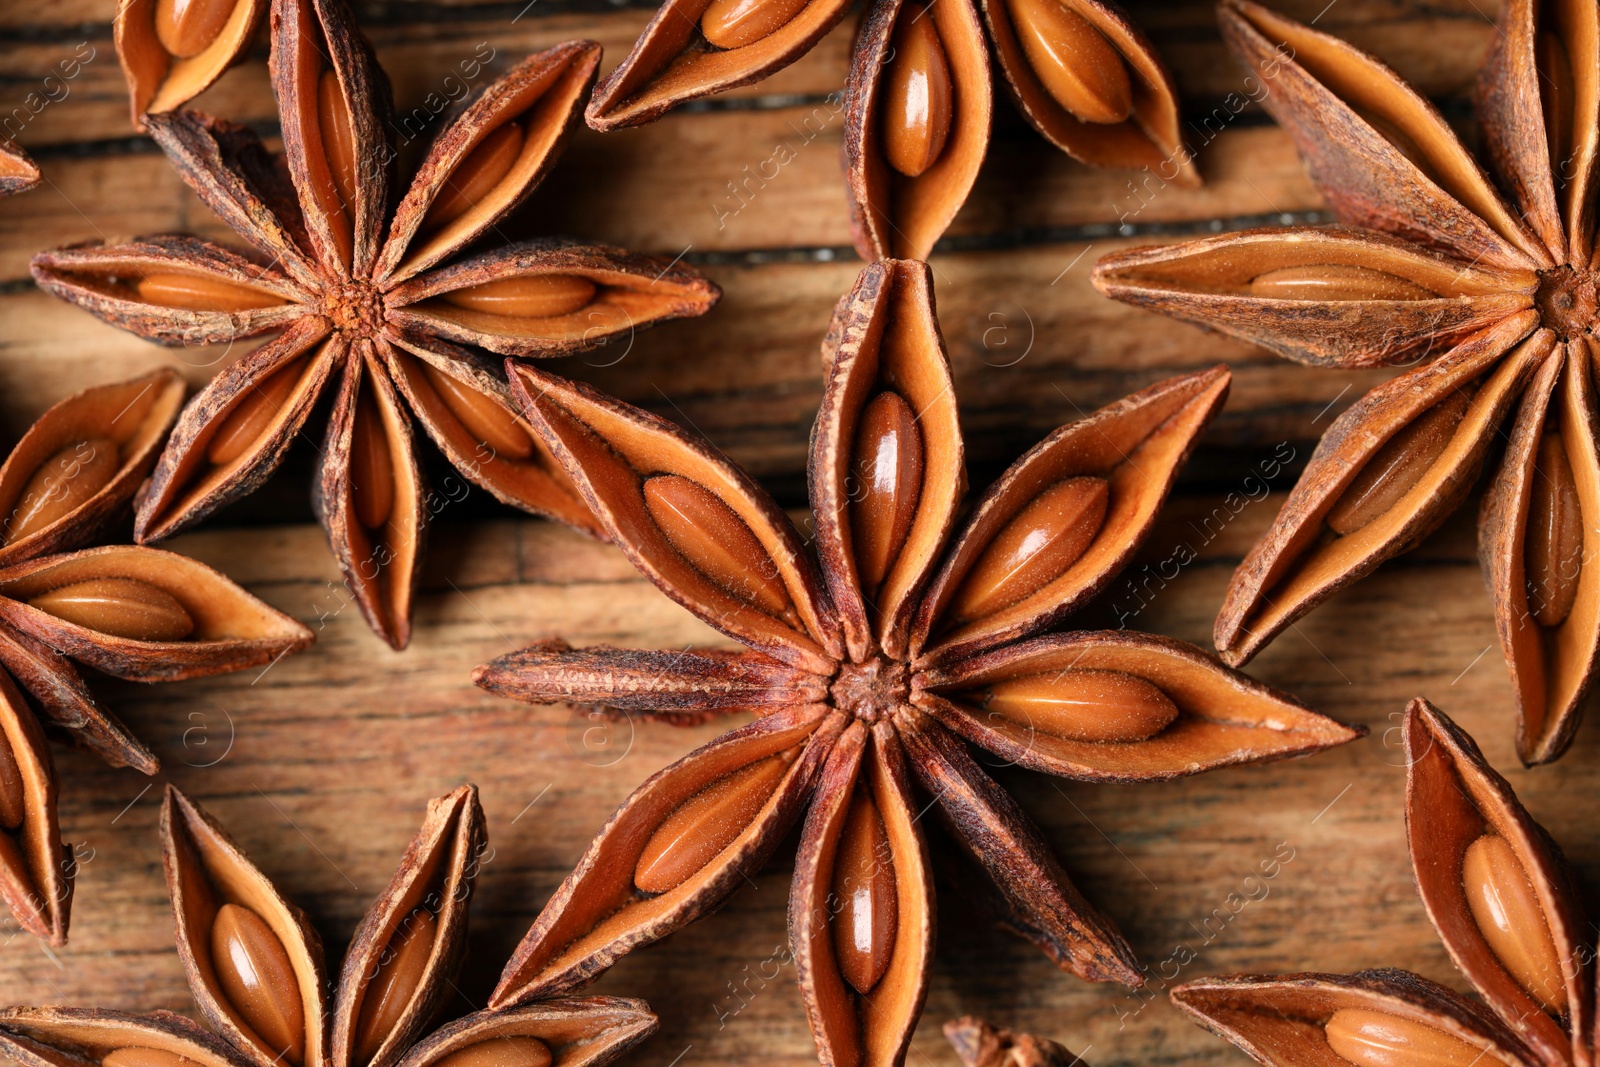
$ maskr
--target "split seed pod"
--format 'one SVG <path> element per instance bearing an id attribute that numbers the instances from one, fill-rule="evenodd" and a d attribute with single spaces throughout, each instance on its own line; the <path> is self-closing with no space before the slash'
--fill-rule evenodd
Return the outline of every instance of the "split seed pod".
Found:
<path id="1" fill-rule="evenodd" d="M 1464 501 L 1491 444 L 1508 424 L 1515 443 L 1500 457 L 1480 520 L 1479 541 L 1501 644 L 1518 698 L 1517 754 L 1528 765 L 1556 759 L 1571 741 L 1600 659 L 1600 574 L 1590 573 L 1600 482 L 1593 414 L 1593 335 L 1600 318 L 1593 197 L 1600 146 L 1600 97 L 1585 87 L 1600 54 L 1600 14 L 1589 6 L 1506 2 L 1479 88 L 1480 159 L 1430 103 L 1376 58 L 1248 0 L 1225 0 L 1218 9 L 1223 38 L 1267 91 L 1261 102 L 1289 134 L 1342 228 L 1258 230 L 1112 255 L 1095 266 L 1095 286 L 1115 298 L 1227 332 L 1301 362 L 1349 367 L 1400 365 L 1409 369 L 1363 397 L 1332 425 L 1277 518 L 1236 571 L 1215 627 L 1216 646 L 1229 663 L 1242 664 L 1305 612 L 1391 557 L 1414 546 Z"/>
<path id="2" fill-rule="evenodd" d="M 113 27 L 115 48 L 129 87 L 132 116 L 135 126 L 143 130 L 146 113 L 164 113 L 178 109 L 211 85 L 249 49 L 266 14 L 269 0 L 119 0 Z"/>
<path id="3" fill-rule="evenodd" d="M 1088 1067 L 1086 1060 L 1049 1039 L 996 1027 L 974 1016 L 965 1016 L 944 1023 L 943 1033 L 966 1067 Z"/>
<path id="4" fill-rule="evenodd" d="M 925 259 L 967 198 L 987 150 L 992 116 L 992 90 L 987 47 L 976 9 L 970 0 L 875 0 L 866 8 L 854 42 L 845 105 L 844 159 L 855 249 L 867 260 Z"/>
<path id="5" fill-rule="evenodd" d="M 122 328 L 167 345 L 212 344 L 270 332 L 273 338 L 218 373 L 185 409 L 138 505 L 135 535 L 142 543 L 170 537 L 258 487 L 275 471 L 323 396 L 331 396 L 314 502 L 349 587 L 372 628 L 395 649 L 409 643 L 412 605 L 428 519 L 443 503 L 425 484 L 415 455 L 417 422 L 464 478 L 503 502 L 595 533 L 596 524 L 508 399 L 503 372 L 482 350 L 527 357 L 555 356 L 620 341 L 657 322 L 706 312 L 719 290 L 688 267 L 601 246 L 541 240 L 461 254 L 527 198 L 560 156 L 599 64 L 599 45 L 572 40 L 527 58 L 484 87 L 437 135 L 402 195 L 396 195 L 388 83 L 344 0 L 273 0 L 271 68 L 284 129 L 284 158 L 276 161 L 250 130 L 189 111 L 149 116 L 150 132 L 200 198 L 254 248 L 241 253 L 190 237 L 152 237 L 115 245 L 88 244 L 40 254 L 32 264 L 40 286 Z"/>
<path id="6" fill-rule="evenodd" d="M 518 403 L 611 538 L 661 591 L 745 647 L 741 652 L 651 652 L 543 643 L 478 668 L 478 685 L 528 703 L 572 701 L 689 722 L 734 709 L 759 715 L 651 777 L 619 808 L 537 919 L 503 973 L 490 1005 L 501 1009 L 586 985 L 633 948 L 654 942 L 721 905 L 804 816 L 789 905 L 790 942 L 820 1059 L 826 1063 L 902 1063 L 923 1002 L 933 943 L 932 884 L 918 820 L 931 807 L 991 877 L 1013 926 L 1082 978 L 1139 985 L 1143 974 L 1116 926 L 1078 893 L 1029 818 L 970 755 L 962 739 L 1013 760 L 1027 730 L 1059 731 L 1029 766 L 1078 779 L 1146 781 L 1321 750 L 1361 736 L 1235 674 L 1198 650 L 1173 640 L 1116 633 L 1029 638 L 1103 587 L 1144 536 L 1181 463 L 1228 389 L 1223 367 L 1161 383 L 1053 434 L 1009 470 L 963 522 L 956 521 L 964 482 L 958 417 L 926 263 L 870 263 L 838 308 L 822 349 L 828 380 L 809 461 L 816 558 L 766 492 L 704 439 L 583 385 L 507 361 Z M 1006 730 L 983 721 L 985 701 L 1022 719 Z"/>
<path id="7" fill-rule="evenodd" d="M 1162 180 L 1193 188 L 1201 184 L 1191 156 L 1181 141 L 1176 86 L 1149 39 L 1120 6 L 1099 0 L 981 0 L 981 7 L 1004 84 L 1023 116 L 1051 143 L 1082 162 L 1104 166 L 1146 168 Z"/>
<path id="8" fill-rule="evenodd" d="M 8 138 L 0 137 L 0 198 L 29 190 L 40 182 L 40 173 L 37 165 L 21 148 Z"/>
<path id="9" fill-rule="evenodd" d="M 1472 739 L 1426 700 L 1415 700 L 1407 709 L 1404 729 L 1408 761 L 1407 830 L 1417 887 L 1428 915 L 1452 958 L 1483 1000 L 1473 1001 L 1407 971 L 1375 970 L 1352 975 L 1231 976 L 1191 982 L 1172 991 L 1173 1000 L 1204 1026 L 1267 1065 L 1346 1064 L 1368 1067 L 1402 1064 L 1503 1064 L 1512 1067 L 1585 1067 L 1593 1062 L 1594 954 L 1576 885 L 1558 847 L 1524 809 L 1506 781 L 1488 765 Z"/>
<path id="10" fill-rule="evenodd" d="M 623 61 L 597 86 L 585 113 L 588 124 L 600 132 L 648 123 L 687 101 L 759 81 L 801 58 L 842 18 L 850 6 L 846 0 L 665 0 Z"/>
<path id="11" fill-rule="evenodd" d="M 305 917 L 238 848 L 218 822 L 174 787 L 168 786 L 161 817 L 164 867 L 173 904 L 179 954 L 195 1001 L 215 1034 L 166 1011 L 145 1016 L 77 1008 L 12 1008 L 0 1013 L 0 1049 L 26 1067 L 266 1067 L 275 1063 L 292 1067 L 484 1067 L 597 1067 L 609 1063 L 654 1031 L 657 1019 L 641 1001 L 606 996 L 534 1004 L 511 1012 L 477 1012 L 421 1037 L 450 991 L 465 948 L 468 908 L 487 838 L 475 788 L 468 784 L 430 803 L 424 822 L 389 884 L 363 918 L 353 937 L 329 1004 L 320 939 Z"/>

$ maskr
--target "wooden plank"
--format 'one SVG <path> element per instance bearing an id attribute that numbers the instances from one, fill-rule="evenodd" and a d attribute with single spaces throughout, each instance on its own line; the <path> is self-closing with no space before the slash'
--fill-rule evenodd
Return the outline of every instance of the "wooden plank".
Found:
<path id="1" fill-rule="evenodd" d="M 615 551 L 536 521 L 441 526 L 424 583 L 414 647 L 402 655 L 385 650 L 341 601 L 320 533 L 314 527 L 203 531 L 173 546 L 229 570 L 272 603 L 321 629 L 317 647 L 264 673 L 154 687 L 103 682 L 102 692 L 164 759 L 164 774 L 216 810 L 259 863 L 310 913 L 336 955 L 414 829 L 424 800 L 468 779 L 482 788 L 495 852 L 482 877 L 463 992 L 480 1004 L 506 954 L 607 814 L 644 775 L 714 735 L 717 729 L 593 723 L 563 708 L 532 709 L 493 699 L 464 684 L 470 666 L 532 639 L 561 633 L 574 642 L 673 647 L 717 639 L 633 574 Z M 1427 691 L 1462 721 L 1591 880 L 1600 857 L 1594 822 L 1562 797 L 1591 795 L 1600 784 L 1600 730 L 1588 724 L 1562 764 L 1536 773 L 1518 770 L 1511 745 L 1508 687 L 1493 642 L 1492 624 L 1473 558 L 1470 507 L 1425 546 L 1324 607 L 1265 652 L 1251 673 L 1374 733 L 1367 741 L 1308 760 L 1139 787 L 1095 787 L 1000 771 L 1081 886 L 1120 923 L 1146 964 L 1186 978 L 1221 972 L 1402 966 L 1463 989 L 1416 901 L 1403 847 L 1401 757 L 1390 729 L 1406 698 Z M 173 951 L 155 838 L 156 790 L 136 772 L 105 770 L 80 754 L 59 750 L 65 834 L 83 853 L 71 944 L 48 963 L 25 936 L 0 953 L 0 999 L 141 1009 L 190 1007 Z M 806 1022 L 782 956 L 788 849 L 716 915 L 623 962 L 595 988 L 650 998 L 664 1026 L 632 1062 L 667 1064 L 691 1045 L 695 1061 L 800 1065 L 813 1062 Z M 1062 1038 L 1100 1064 L 1244 1062 L 1154 996 L 1088 985 L 1055 971 L 1031 946 L 991 930 L 951 891 L 940 899 L 940 941 L 928 1006 L 911 1062 L 953 1064 L 936 1030 L 943 1018 L 970 1011 Z M 1204 642 L 1228 572 L 1272 515 L 1279 497 L 1234 507 L 1217 494 L 1175 501 L 1129 577 L 1189 546 L 1198 558 L 1151 594 L 1133 625 Z M 1135 589 L 1118 582 L 1090 619 Z M 1280 873 L 1263 880 L 1259 865 L 1278 856 Z"/>

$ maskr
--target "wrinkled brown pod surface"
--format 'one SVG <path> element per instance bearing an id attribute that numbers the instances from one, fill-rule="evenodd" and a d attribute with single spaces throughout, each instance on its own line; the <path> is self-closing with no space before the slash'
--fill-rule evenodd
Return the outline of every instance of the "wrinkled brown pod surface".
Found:
<path id="1" fill-rule="evenodd" d="M 845 100 L 844 160 L 854 239 L 858 253 L 868 260 L 925 259 L 968 195 L 988 147 L 992 105 L 992 89 L 987 46 L 978 14 L 969 0 L 878 0 L 867 6 L 855 38 Z"/>
<path id="2" fill-rule="evenodd" d="M 1415 880 L 1424 908 L 1451 957 L 1481 999 L 1474 1001 L 1407 971 L 1377 970 L 1351 975 L 1228 976 L 1185 983 L 1171 993 L 1175 1003 L 1204 1026 L 1263 1063 L 1372 1067 L 1433 1064 L 1583 1065 L 1593 1061 L 1594 963 L 1590 927 L 1572 874 L 1559 849 L 1522 806 L 1507 781 L 1488 765 L 1472 739 L 1436 707 L 1418 698 L 1407 707 L 1402 731 L 1408 763 L 1406 821 Z"/>
<path id="3" fill-rule="evenodd" d="M 1360 736 L 1177 641 L 1120 632 L 1034 637 L 1103 587 L 1143 537 L 1179 466 L 1227 391 L 1222 368 L 1163 382 L 1051 434 L 962 515 L 965 483 L 960 429 L 927 264 L 895 260 L 868 265 L 837 309 L 822 350 L 828 379 L 809 464 L 816 555 L 760 486 L 701 437 L 586 386 L 507 362 L 520 408 L 611 538 L 646 577 L 700 619 L 746 646 L 733 652 L 577 649 L 553 639 L 478 668 L 480 686 L 529 703 L 576 702 L 689 723 L 737 708 L 759 715 L 655 774 L 621 806 L 543 910 L 502 974 L 490 1006 L 504 1008 L 582 987 L 632 949 L 654 942 L 719 906 L 800 822 L 802 828 L 789 905 L 790 946 L 820 1059 L 830 1063 L 901 1063 L 923 1004 L 933 946 L 932 880 L 919 821 L 932 809 L 987 872 L 1018 926 L 1061 966 L 1089 980 L 1141 984 L 1143 976 L 1120 932 L 1077 892 L 1026 815 L 969 754 L 965 741 L 1034 769 L 1090 781 L 1146 781 L 1318 751 Z M 1016 717 L 1009 728 L 995 724 L 1003 705 Z M 1029 577 L 1017 585 L 1002 576 L 1020 566 Z M 1029 544 L 1071 542 L 1041 555 Z"/>
<path id="4" fill-rule="evenodd" d="M 38 167 L 22 149 L 8 139 L 0 137 L 0 198 L 27 191 L 39 184 L 40 174 Z"/>
<path id="5" fill-rule="evenodd" d="M 114 45 L 128 85 L 133 122 L 142 129 L 146 114 L 170 112 L 184 105 L 218 79 L 251 46 L 270 6 L 269 0 L 118 0 L 114 25 Z"/>
<path id="6" fill-rule="evenodd" d="M 418 465 L 418 428 L 443 451 L 451 467 L 497 500 L 593 532 L 598 530 L 558 468 L 509 404 L 503 371 L 490 355 L 553 357 L 626 340 L 653 323 L 702 314 L 717 302 L 716 287 L 683 263 L 573 241 L 477 242 L 529 196 L 557 161 L 594 79 L 601 49 L 591 41 L 569 41 L 513 63 L 460 104 L 401 182 L 388 82 L 344 0 L 273 0 L 270 71 L 282 124 L 284 148 L 279 166 L 251 131 L 197 112 L 137 103 L 144 81 L 132 76 L 137 110 L 183 180 L 252 248 L 244 253 L 191 237 L 156 235 L 115 244 L 86 243 L 35 257 L 33 270 L 41 285 L 108 322 L 169 346 L 230 342 L 270 334 L 268 341 L 218 372 L 183 410 L 148 484 L 140 491 L 134 536 L 156 542 L 192 526 L 269 479 L 315 409 L 327 413 L 313 500 L 351 595 L 374 630 L 396 649 L 408 642 L 419 565 L 429 520 L 446 502 Z M 159 56 L 201 48 L 174 63 L 163 93 L 199 91 L 185 71 L 220 54 L 231 32 L 267 6 L 265 0 L 125 0 L 118 18 L 119 49 L 147 67 Z"/>
<path id="7" fill-rule="evenodd" d="M 966 1067 L 1088 1067 L 1087 1061 L 1050 1039 L 997 1027 L 982 1019 L 972 1016 L 946 1021 L 941 1030 Z"/>

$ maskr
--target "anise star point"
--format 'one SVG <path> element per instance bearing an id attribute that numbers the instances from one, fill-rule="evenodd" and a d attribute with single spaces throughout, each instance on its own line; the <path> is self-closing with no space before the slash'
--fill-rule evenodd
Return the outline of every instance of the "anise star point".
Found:
<path id="1" fill-rule="evenodd" d="M 689 719 L 741 709 L 758 716 L 651 777 L 615 814 L 519 945 L 490 1003 L 503 1006 L 585 985 L 631 949 L 658 939 L 713 908 L 803 819 L 789 912 L 790 941 L 819 1054 L 825 1063 L 900 1062 L 921 1009 L 933 945 L 932 880 L 919 824 L 927 797 L 996 884 L 1007 918 L 1061 965 L 1087 979 L 1142 984 L 1142 970 L 1118 930 L 1075 890 L 1027 816 L 967 751 L 967 742 L 1027 768 L 1090 781 L 1146 781 L 1318 751 L 1360 736 L 1175 640 L 1125 632 L 1038 634 L 1104 587 L 1144 537 L 1181 464 L 1228 389 L 1222 367 L 1160 383 L 1046 437 L 961 516 L 965 479 L 958 415 L 926 263 L 870 263 L 838 308 L 823 348 L 828 377 L 809 464 L 815 555 L 765 491 L 708 443 L 661 418 L 528 366 L 507 365 L 515 395 L 612 540 L 665 593 L 745 648 L 736 652 L 575 649 L 551 641 L 479 667 L 474 679 L 487 690 L 535 703 L 566 701 Z"/>

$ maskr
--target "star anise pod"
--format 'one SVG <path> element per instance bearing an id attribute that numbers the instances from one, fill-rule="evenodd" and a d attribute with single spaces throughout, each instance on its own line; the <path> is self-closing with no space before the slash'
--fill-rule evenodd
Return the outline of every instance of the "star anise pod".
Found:
<path id="1" fill-rule="evenodd" d="M 276 0 L 272 8 L 271 68 L 284 131 L 285 156 L 274 159 L 244 127 L 189 111 L 147 116 L 148 130 L 198 195 L 255 248 L 244 253 L 190 237 L 152 237 L 116 245 L 88 244 L 35 256 L 32 272 L 42 287 L 116 325 L 164 344 L 207 344 L 274 331 L 276 337 L 223 369 L 187 406 L 138 504 L 135 537 L 142 542 L 169 537 L 257 487 L 279 464 L 321 395 L 333 394 L 314 502 L 355 599 L 374 630 L 397 649 L 409 641 L 411 606 L 428 519 L 444 502 L 424 487 L 413 438 L 413 416 L 459 472 L 503 502 L 592 531 L 595 524 L 508 403 L 501 371 L 479 349 L 525 358 L 560 355 L 603 344 L 657 321 L 705 312 L 719 291 L 689 267 L 598 245 L 535 240 L 452 259 L 522 201 L 558 157 L 599 61 L 599 45 L 574 40 L 528 58 L 488 85 L 436 138 L 396 207 L 387 81 L 343 0 Z"/>
<path id="2" fill-rule="evenodd" d="M 503 1007 L 582 986 L 634 948 L 655 941 L 718 906 L 806 814 L 790 899 L 790 942 L 822 1061 L 899 1062 L 921 1009 L 933 944 L 932 882 L 918 819 L 930 804 L 916 794 L 919 784 L 1004 897 L 1008 919 L 1064 967 L 1089 980 L 1143 981 L 1132 951 L 1112 924 L 1076 891 L 1029 818 L 969 754 L 965 741 L 1032 770 L 1088 781 L 1150 781 L 1322 750 L 1360 736 L 1173 639 L 1126 632 L 1039 633 L 1103 589 L 1145 536 L 1183 460 L 1229 388 L 1224 367 L 1165 381 L 1053 433 L 1016 463 L 960 520 L 964 478 L 962 434 L 926 263 L 871 263 L 839 306 L 823 349 L 830 371 L 812 442 L 809 471 L 817 557 L 763 489 L 705 440 L 601 393 L 521 365 L 507 368 L 519 402 L 616 544 L 667 595 L 746 648 L 737 652 L 570 649 L 558 641 L 512 654 L 477 670 L 478 685 L 535 704 L 570 701 L 670 716 L 748 710 L 759 716 L 654 775 L 621 806 L 547 905 L 507 966 L 490 1004 Z"/>
<path id="3" fill-rule="evenodd" d="M 58 946 L 66 941 L 74 867 L 58 834 L 56 777 L 39 721 L 113 764 L 155 774 L 159 762 L 92 694 L 74 663 L 135 682 L 177 680 L 256 667 L 308 646 L 314 638 L 307 628 L 249 595 L 220 574 L 189 557 L 145 547 L 118 545 L 82 549 L 120 518 L 151 468 L 183 401 L 184 385 L 175 373 L 164 370 L 127 382 L 88 389 L 54 405 L 25 433 L 0 468 L 0 693 L 0 893 L 22 927 Z"/>
<path id="4" fill-rule="evenodd" d="M 1474 741 L 1440 710 L 1420 698 L 1408 706 L 1404 728 L 1408 767 L 1406 822 L 1415 878 L 1425 910 L 1454 962 L 1483 999 L 1476 1002 L 1410 972 L 1389 969 L 1342 975 L 1233 976 L 1200 980 L 1174 989 L 1171 999 L 1207 1028 L 1268 1065 L 1355 1064 L 1364 1067 L 1463 1067 L 1502 1064 L 1511 1067 L 1582 1067 L 1596 1062 L 1593 932 L 1562 851 L 1519 802 L 1509 783 L 1486 762 Z"/>
<path id="5" fill-rule="evenodd" d="M 607 1064 L 654 1031 L 658 1021 L 642 1001 L 611 997 L 558 1000 L 504 1012 L 478 1011 L 429 1033 L 428 1029 L 451 990 L 465 951 L 468 909 L 487 838 L 475 788 L 468 784 L 430 803 L 424 822 L 390 882 L 357 927 L 330 998 L 320 938 L 307 919 L 241 851 L 217 821 L 174 787 L 168 785 L 161 818 L 163 862 L 173 906 L 178 950 L 195 1003 L 214 1033 L 168 1011 L 139 1015 L 117 1011 L 58 1007 L 18 1007 L 0 1011 L 0 1049 L 24 1067 L 386 1067 L 536 1067 Z"/>
<path id="6" fill-rule="evenodd" d="M 10 139 L 0 136 L 0 198 L 33 189 L 41 181 L 38 167 L 23 149 Z"/>
<path id="7" fill-rule="evenodd" d="M 942 1031 L 966 1067 L 1088 1067 L 1087 1062 L 1057 1043 L 1048 1039 L 995 1027 L 986 1021 L 972 1016 L 965 1016 L 945 1023 Z"/>
<path id="8" fill-rule="evenodd" d="M 858 150 L 862 138 L 904 139 L 921 136 L 925 158 L 913 178 L 928 170 L 958 172 L 949 179 L 968 185 L 987 144 L 992 92 L 985 27 L 999 61 L 1001 80 L 1025 118 L 1054 145 L 1085 163 L 1155 169 L 1163 180 L 1196 186 L 1198 177 L 1180 138 L 1175 87 L 1152 44 L 1119 5 L 1101 0 L 982 0 L 982 23 L 972 0 L 870 0 L 855 39 L 847 99 L 847 149 Z M 585 114 L 590 125 L 601 131 L 649 123 L 683 102 L 762 80 L 803 56 L 850 8 L 840 0 L 666 0 L 627 56 L 597 87 Z M 956 163 L 943 163 L 940 148 L 948 137 Z M 975 161 L 954 149 L 966 141 L 977 146 Z M 907 124 L 932 127 L 919 135 L 906 132 Z"/>
<path id="9" fill-rule="evenodd" d="M 268 9 L 268 0 L 119 0 L 113 27 L 115 48 L 128 86 L 134 124 L 143 131 L 147 114 L 174 112 L 207 88 L 244 55 L 255 38 Z"/>
<path id="10" fill-rule="evenodd" d="M 1269 88 L 1261 101 L 1293 137 L 1329 206 L 1347 227 L 1256 230 L 1110 256 L 1096 267 L 1095 284 L 1110 296 L 1228 332 L 1305 363 L 1349 367 L 1399 365 L 1408 369 L 1355 402 L 1329 429 L 1278 516 L 1236 571 L 1215 626 L 1216 646 L 1236 666 L 1327 597 L 1419 542 L 1465 500 L 1496 436 L 1509 439 L 1480 514 L 1480 551 L 1493 597 L 1497 628 L 1518 701 L 1518 755 L 1528 764 L 1554 760 L 1571 741 L 1600 650 L 1600 468 L 1594 426 L 1593 344 L 1598 300 L 1593 188 L 1598 122 L 1592 50 L 1600 9 L 1508 0 L 1478 91 L 1487 172 L 1430 103 L 1372 56 L 1245 0 L 1224 0 L 1219 15 L 1228 44 Z"/>

